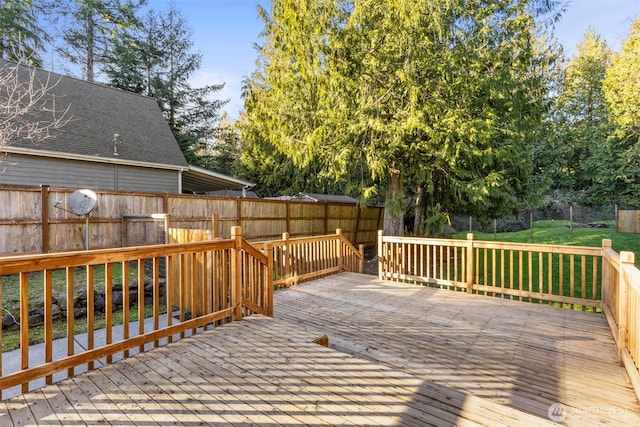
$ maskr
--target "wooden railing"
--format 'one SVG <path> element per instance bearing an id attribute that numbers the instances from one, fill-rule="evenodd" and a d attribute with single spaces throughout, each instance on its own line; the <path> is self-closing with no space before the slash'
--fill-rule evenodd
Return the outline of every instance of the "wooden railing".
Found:
<path id="1" fill-rule="evenodd" d="M 339 228 L 334 235 L 329 235 L 290 239 L 288 233 L 284 233 L 281 240 L 271 241 L 264 243 L 265 251 L 273 251 L 273 286 L 289 286 L 296 283 L 318 277 L 343 271 L 356 272 L 362 273 L 364 266 L 364 247 L 360 244 L 358 249 L 345 238 Z"/>
<path id="2" fill-rule="evenodd" d="M 54 374 L 66 371 L 66 376 L 72 376 L 80 371 L 93 369 L 96 362 L 110 363 L 114 360 L 180 338 L 253 313 L 273 315 L 272 254 L 258 251 L 243 239 L 239 227 L 233 227 L 231 239 L 201 242 L 0 258 L 0 285 L 6 290 L 12 280 L 19 289 L 19 369 L 10 373 L 0 365 L 0 391 L 20 385 L 22 392 L 28 391 L 31 382 L 43 378 L 47 384 L 52 383 Z M 34 314 L 33 301 L 41 295 L 44 342 L 40 360 L 34 363 L 30 348 L 30 333 L 35 328 L 30 326 L 30 316 Z M 57 335 L 63 330 L 66 350 L 62 356 L 54 356 L 54 321 Z M 81 326 L 86 332 L 86 346 L 79 352 L 75 342 Z M 97 295 L 104 296 L 104 313 L 97 314 Z M 87 301 L 79 309 L 78 297 L 80 282 Z M 77 320 L 78 310 L 86 313 L 86 318 Z M 54 289 L 61 289 L 62 295 L 54 296 Z M 160 270 L 166 268 L 166 278 L 161 277 Z M 0 346 L 4 334 L 0 334 Z"/>
<path id="3" fill-rule="evenodd" d="M 623 252 L 619 254 L 612 250 L 610 239 L 603 240 L 602 248 L 476 241 L 470 233 L 465 240 L 416 238 L 385 236 L 379 231 L 378 239 L 379 279 L 413 283 L 538 303 L 544 303 L 569 308 L 603 312 L 606 316 L 617 344 L 620 356 L 628 372 L 637 395 L 640 399 L 640 271 L 635 266 L 633 252 Z"/>
<path id="4" fill-rule="evenodd" d="M 640 271 L 635 265 L 635 253 L 623 251 L 619 254 L 611 249 L 611 241 L 605 240 L 603 244 L 603 275 L 602 306 L 618 348 L 619 355 L 628 373 L 633 386 L 640 399 Z"/>
<path id="5" fill-rule="evenodd" d="M 595 310 L 600 308 L 601 280 L 601 248 L 475 241 L 471 233 L 466 240 L 412 238 L 385 236 L 379 234 L 379 275 L 382 279 L 421 283 L 487 295 L 499 295 L 506 298 L 560 305 L 579 306 L 583 309 Z"/>

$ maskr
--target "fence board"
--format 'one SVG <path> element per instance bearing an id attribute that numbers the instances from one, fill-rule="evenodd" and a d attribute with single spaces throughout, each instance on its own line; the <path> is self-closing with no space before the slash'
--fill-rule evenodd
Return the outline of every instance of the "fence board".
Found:
<path id="1" fill-rule="evenodd" d="M 617 227 L 620 232 L 640 233 L 640 210 L 618 210 L 618 216 Z"/>
<path id="2" fill-rule="evenodd" d="M 193 195 L 164 194 L 97 190 L 98 204 L 90 215 L 89 238 L 89 249 L 103 249 L 124 246 L 134 246 L 163 243 L 165 238 L 165 226 L 161 220 L 140 217 L 123 221 L 124 216 L 167 214 L 171 216 L 171 227 L 176 228 L 212 230 L 212 215 L 217 215 L 219 225 L 216 235 L 223 238 L 230 237 L 230 227 L 238 225 L 243 228 L 244 237 L 252 241 L 274 239 L 286 232 L 293 236 L 323 235 L 339 228 L 343 230 L 344 236 L 355 244 L 375 245 L 378 230 L 382 224 L 383 207 L 360 208 L 356 205 L 335 203 L 250 199 Z M 49 188 L 44 193 L 40 186 L 0 186 L 0 254 L 30 253 L 47 251 L 54 252 L 85 249 L 85 218 L 64 210 L 51 207 L 51 200 L 60 201 L 59 207 L 66 207 L 68 200 L 74 189 L 62 188 Z"/>

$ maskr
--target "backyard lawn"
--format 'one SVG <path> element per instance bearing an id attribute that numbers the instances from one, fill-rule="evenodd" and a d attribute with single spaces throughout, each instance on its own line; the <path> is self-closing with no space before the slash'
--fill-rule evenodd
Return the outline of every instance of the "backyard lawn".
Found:
<path id="1" fill-rule="evenodd" d="M 619 253 L 621 251 L 630 251 L 636 253 L 636 265 L 640 267 L 640 234 L 616 232 L 614 221 L 604 221 L 599 223 L 608 225 L 608 228 L 569 227 L 569 221 L 557 220 L 534 221 L 533 230 L 533 240 L 531 230 L 524 230 L 516 232 L 496 233 L 474 233 L 474 240 L 526 243 L 547 244 L 577 246 L 602 247 L 602 239 L 610 239 L 614 250 Z M 466 231 L 452 235 L 456 239 L 466 239 Z"/>

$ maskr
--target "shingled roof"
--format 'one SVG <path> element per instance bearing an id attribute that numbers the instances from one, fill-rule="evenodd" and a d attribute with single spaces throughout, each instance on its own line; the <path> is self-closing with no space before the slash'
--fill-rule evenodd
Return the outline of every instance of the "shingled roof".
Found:
<path id="1" fill-rule="evenodd" d="M 90 157 L 98 161 L 102 159 L 114 163 L 134 163 L 151 164 L 178 169 L 189 167 L 157 104 L 155 99 L 96 83 L 92 83 L 42 70 L 35 69 L 36 79 L 43 83 L 48 81 L 50 86 L 48 94 L 52 96 L 58 111 L 68 109 L 69 122 L 53 133 L 53 138 L 40 142 L 33 142 L 26 140 L 17 140 L 9 141 L 10 147 L 49 152 L 59 154 L 67 154 L 71 157 Z M 50 114 L 39 110 L 32 110 L 28 119 L 32 121 L 46 121 L 51 119 Z M 32 69 L 24 66 L 19 69 L 26 79 Z M 0 60 L 0 67 L 15 67 L 15 63 Z M 120 143 L 116 145 L 113 138 L 117 133 Z"/>

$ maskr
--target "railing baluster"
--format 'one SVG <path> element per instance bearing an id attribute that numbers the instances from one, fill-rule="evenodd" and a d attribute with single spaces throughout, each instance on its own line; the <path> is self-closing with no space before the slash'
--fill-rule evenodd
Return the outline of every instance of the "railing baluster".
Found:
<path id="1" fill-rule="evenodd" d="M 74 338 L 75 332 L 75 300 L 74 277 L 74 267 L 68 267 L 65 269 L 66 277 L 66 291 L 67 305 L 66 309 L 67 313 L 66 323 L 67 341 L 67 356 L 71 356 L 74 355 L 75 349 L 75 342 Z M 67 374 L 70 377 L 74 376 L 74 368 L 72 367 L 68 369 Z"/>
<path id="2" fill-rule="evenodd" d="M 137 293 L 138 315 L 137 317 L 138 321 L 138 334 L 143 336 L 145 329 L 144 320 L 145 316 L 145 312 L 144 277 L 144 259 L 138 259 L 137 262 Z M 141 353 L 145 351 L 144 344 L 139 346 L 139 352 Z"/>
<path id="3" fill-rule="evenodd" d="M 53 317 L 52 313 L 53 297 L 53 271 L 49 269 L 44 271 L 44 333 L 45 355 L 44 363 L 48 363 L 52 361 L 53 349 L 52 347 L 53 343 Z M 46 384 L 52 384 L 52 376 L 48 375 L 45 379 Z"/>
<path id="4" fill-rule="evenodd" d="M 548 278 L 547 295 L 550 297 L 553 293 L 553 288 L 552 290 L 553 282 L 553 256 L 551 252 L 549 252 L 548 255 Z M 551 301 L 547 301 L 547 304 L 551 304 Z"/>
<path id="5" fill-rule="evenodd" d="M 123 315 L 122 313 L 123 319 L 123 341 L 129 339 L 130 333 L 129 329 L 131 304 L 130 299 L 130 278 L 129 261 L 122 261 L 122 281 Z M 126 349 L 123 354 L 124 358 L 129 358 L 129 351 L 130 350 Z"/>
<path id="6" fill-rule="evenodd" d="M 532 251 L 528 251 L 528 273 L 527 288 L 527 292 L 529 292 L 533 291 L 533 253 Z M 531 302 L 531 298 L 526 298 L 525 301 L 530 302 Z"/>
<path id="7" fill-rule="evenodd" d="M 21 363 L 21 369 L 25 370 L 25 369 L 29 368 L 29 277 L 27 272 L 22 272 L 20 275 L 20 337 Z M 27 393 L 30 384 L 27 382 L 22 384 L 22 392 Z"/>
<path id="8" fill-rule="evenodd" d="M 87 345 L 87 350 L 91 350 L 94 349 L 95 341 L 95 285 L 94 281 L 95 265 L 87 265 L 86 290 L 86 309 Z M 94 370 L 94 361 L 90 361 L 88 364 L 88 370 Z"/>
<path id="9" fill-rule="evenodd" d="M 570 282 L 570 297 L 574 297 L 575 295 L 575 256 L 571 253 L 569 263 L 570 261 L 570 274 L 569 278 Z M 575 305 L 571 304 L 571 309 L 573 309 Z"/>
<path id="10" fill-rule="evenodd" d="M 111 262 L 104 264 L 105 272 L 105 322 L 106 344 L 111 344 L 113 341 L 113 333 L 112 329 L 113 317 L 113 271 Z M 112 364 L 112 355 L 107 355 L 107 364 Z"/>

